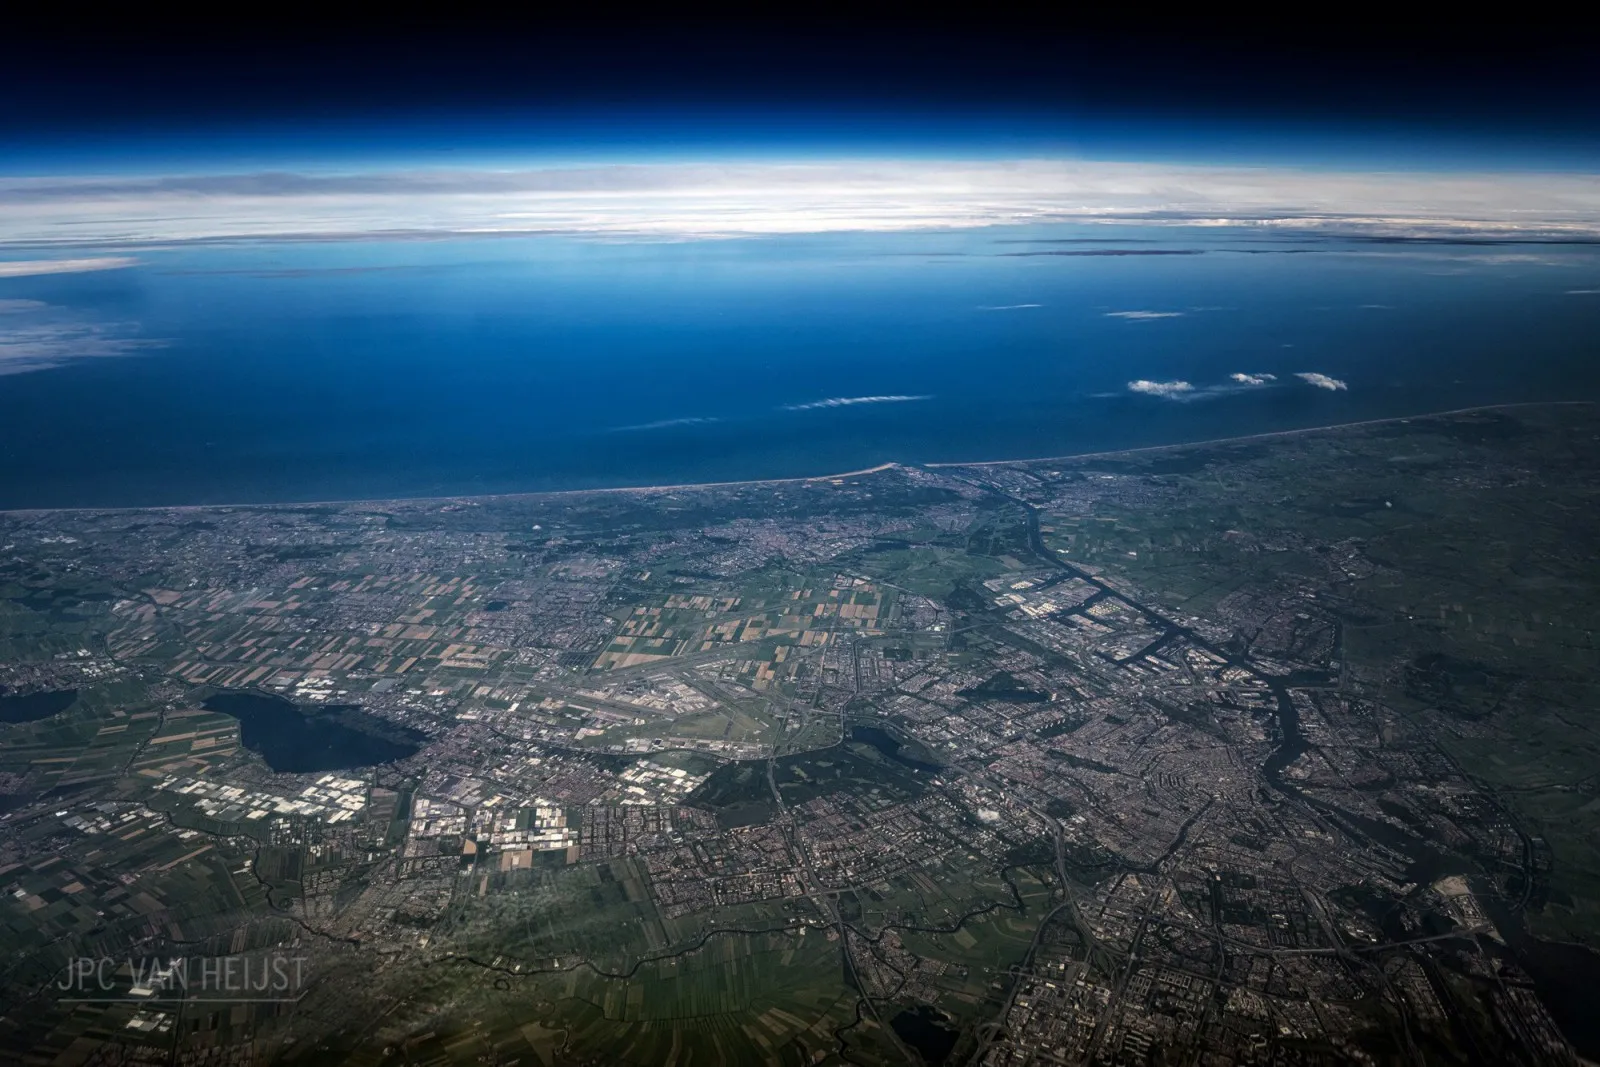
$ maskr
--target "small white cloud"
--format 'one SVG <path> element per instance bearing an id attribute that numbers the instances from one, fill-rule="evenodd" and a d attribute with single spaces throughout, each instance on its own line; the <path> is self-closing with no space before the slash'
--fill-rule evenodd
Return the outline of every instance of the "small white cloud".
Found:
<path id="1" fill-rule="evenodd" d="M 992 306 L 980 306 L 977 310 L 992 311 L 1015 310 L 1037 308 L 1044 306 L 1037 303 L 1024 303 L 1023 304 Z"/>
<path id="2" fill-rule="evenodd" d="M 1600 294 L 1600 288 L 1587 288 L 1585 289 L 1574 289 L 1565 291 L 1567 295 L 1593 295 Z"/>
<path id="3" fill-rule="evenodd" d="M 1276 375 L 1269 373 L 1252 374 L 1240 372 L 1230 374 L 1230 379 L 1242 385 L 1251 386 L 1260 386 L 1277 380 Z"/>
<path id="4" fill-rule="evenodd" d="M 41 301 L 28 299 L 0 299 L 0 314 L 19 314 L 29 312 L 45 310 L 49 305 Z"/>
<path id="5" fill-rule="evenodd" d="M 1178 380 L 1160 382 L 1140 379 L 1128 382 L 1127 387 L 1131 392 L 1171 399 L 1177 399 L 1193 392 L 1195 387 L 1188 381 Z"/>
<path id="6" fill-rule="evenodd" d="M 1170 311 L 1131 310 L 1133 311 L 1121 311 L 1107 312 L 1106 317 L 1115 317 L 1130 321 L 1143 321 L 1184 316 L 1184 312 Z"/>
<path id="7" fill-rule="evenodd" d="M 1300 372 L 1295 375 L 1307 383 L 1318 388 L 1331 391 L 1339 391 L 1348 390 L 1347 382 L 1316 372 Z"/>
<path id="8" fill-rule="evenodd" d="M 130 256 L 71 259 L 0 261 L 0 277 L 17 277 L 69 273 L 91 272 L 124 268 L 136 265 L 138 261 Z"/>
<path id="9" fill-rule="evenodd" d="M 875 396 L 849 397 L 839 397 L 793 405 L 784 405 L 782 409 L 795 412 L 842 407 L 865 404 L 893 403 L 919 401 L 931 399 L 931 395 L 877 395 Z"/>

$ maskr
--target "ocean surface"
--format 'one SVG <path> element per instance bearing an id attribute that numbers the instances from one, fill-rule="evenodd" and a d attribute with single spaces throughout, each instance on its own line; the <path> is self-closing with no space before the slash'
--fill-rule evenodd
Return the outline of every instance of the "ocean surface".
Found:
<path id="1" fill-rule="evenodd" d="M 662 241 L 524 237 L 214 245 L 50 253 L 63 256 L 126 255 L 137 262 L 114 270 L 0 278 L 0 507 L 117 506 L 295 501 L 491 493 L 816 475 L 896 462 L 971 461 L 1058 455 L 1255 433 L 1506 402 L 1600 397 L 1600 246 L 1390 241 L 1226 228 L 1080 225 L 931 232 Z"/>

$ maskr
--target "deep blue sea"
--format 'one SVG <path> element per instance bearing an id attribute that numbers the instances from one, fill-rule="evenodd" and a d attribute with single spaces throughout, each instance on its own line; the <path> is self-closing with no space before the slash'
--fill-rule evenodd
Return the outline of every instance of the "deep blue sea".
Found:
<path id="1" fill-rule="evenodd" d="M 82 273 L 0 278 L 0 507 L 241 503 L 525 491 L 821 474 L 880 464 L 1034 457 L 1221 437 L 1502 402 L 1600 397 L 1600 246 L 1394 242 L 1196 227 L 1077 226 L 674 241 L 541 237 L 241 244 L 134 249 L 135 266 Z M 1164 384 L 1168 397 L 1129 389 L 1138 381 Z M 1309 385 L 1298 373 L 1323 375 L 1346 388 Z M 1232 374 L 1276 377 L 1251 386 Z"/>

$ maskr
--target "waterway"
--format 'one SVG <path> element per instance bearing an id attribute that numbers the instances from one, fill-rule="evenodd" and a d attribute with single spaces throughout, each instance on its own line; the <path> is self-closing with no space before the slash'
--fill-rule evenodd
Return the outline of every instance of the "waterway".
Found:
<path id="1" fill-rule="evenodd" d="M 1276 716 L 1280 740 L 1262 767 L 1263 774 L 1278 787 L 1283 788 L 1282 772 L 1307 752 L 1307 744 L 1299 726 L 1298 711 L 1286 686 L 1281 682 L 1269 682 L 1269 687 L 1276 701 Z"/>
<path id="2" fill-rule="evenodd" d="M 1548 941 L 1533 936 L 1527 929 L 1526 916 L 1493 893 L 1482 893 L 1477 896 L 1506 942 L 1516 963 L 1532 978 L 1538 993 L 1568 1040 L 1588 1060 L 1600 1060 L 1600 1016 L 1594 1012 L 1594 990 L 1600 987 L 1600 954 L 1582 945 Z M 1467 860 L 1442 852 L 1426 841 L 1389 824 L 1329 805 L 1315 804 L 1325 814 L 1345 824 L 1347 828 L 1411 859 L 1407 876 L 1424 885 L 1450 874 L 1472 874 L 1476 865 Z M 1299 726 L 1298 712 L 1284 683 L 1274 682 L 1270 684 L 1276 700 L 1280 741 L 1263 765 L 1262 772 L 1279 790 L 1300 796 L 1299 791 L 1283 782 L 1282 772 L 1308 750 Z"/>
<path id="3" fill-rule="evenodd" d="M 1524 916 L 1493 895 L 1484 893 L 1477 898 L 1506 941 L 1517 963 L 1533 980 L 1536 990 L 1565 1036 L 1588 1062 L 1600 1061 L 1600 1013 L 1595 1012 L 1595 990 L 1600 987 L 1600 954 L 1585 946 L 1539 939 L 1528 932 Z"/>

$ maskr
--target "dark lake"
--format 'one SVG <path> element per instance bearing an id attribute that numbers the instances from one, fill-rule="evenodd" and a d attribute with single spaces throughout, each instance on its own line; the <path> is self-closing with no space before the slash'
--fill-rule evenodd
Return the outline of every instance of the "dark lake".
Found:
<path id="1" fill-rule="evenodd" d="M 937 1065 L 943 1062 L 953 1049 L 959 1037 L 959 1032 L 945 1025 L 948 1018 L 936 1009 L 923 1005 L 913 1009 L 903 1010 L 891 1019 L 891 1025 L 896 1034 L 905 1042 L 917 1051 L 926 1062 Z"/>
<path id="2" fill-rule="evenodd" d="M 1051 698 L 1051 694 L 1045 691 L 1029 689 L 1017 683 L 1008 672 L 1000 672 L 978 686 L 962 691 L 960 695 L 972 701 L 999 700 L 1014 703 L 1039 703 L 1048 702 Z M 1057 583 L 1052 580 L 1041 587 L 1047 587 Z"/>
<path id="3" fill-rule="evenodd" d="M 77 690 L 60 690 L 17 695 L 0 696 L 0 723 L 25 723 L 41 720 L 62 712 L 72 705 L 77 699 Z"/>
<path id="4" fill-rule="evenodd" d="M 796 805 L 833 792 L 878 793 L 909 799 L 923 794 L 927 788 L 927 776 L 943 769 L 937 764 L 914 756 L 925 755 L 918 746 L 900 740 L 887 731 L 873 726 L 856 726 L 841 744 L 808 752 L 782 756 L 773 761 L 772 778 L 787 805 Z M 778 811 L 764 761 L 730 762 L 717 769 L 688 797 L 688 803 L 714 812 L 723 827 L 751 825 L 767 821 Z"/>
<path id="5" fill-rule="evenodd" d="M 851 740 L 869 744 L 881 754 L 897 762 L 914 770 L 936 773 L 942 769 L 938 764 L 914 758 L 906 744 L 887 731 L 878 727 L 864 726 L 855 726 L 851 732 Z"/>
<path id="6" fill-rule="evenodd" d="M 426 737 L 421 732 L 395 725 L 367 713 L 355 705 L 302 706 L 270 694 L 250 692 L 219 692 L 205 701 L 202 707 L 238 718 L 241 725 L 241 740 L 246 747 L 262 756 L 274 772 L 297 773 L 354 769 L 401 760 L 416 753 Z"/>

